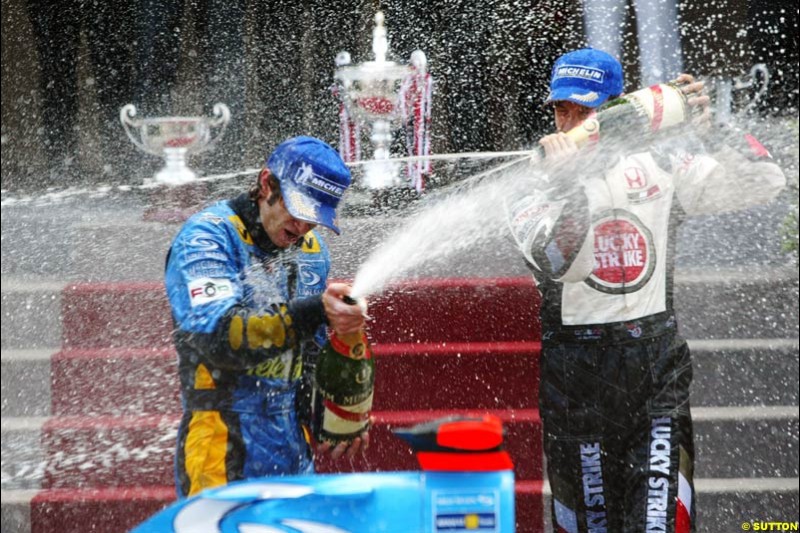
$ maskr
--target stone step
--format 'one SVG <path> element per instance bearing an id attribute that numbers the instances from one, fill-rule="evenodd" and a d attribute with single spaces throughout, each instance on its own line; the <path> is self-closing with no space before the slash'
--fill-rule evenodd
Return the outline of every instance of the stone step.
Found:
<path id="1" fill-rule="evenodd" d="M 796 530 L 800 499 L 799 478 L 695 478 L 697 533 L 713 533 L 757 530 L 754 523 L 758 521 L 762 531 L 783 531 Z M 545 482 L 543 489 L 544 531 L 551 531 L 551 519 L 550 512 L 552 497 L 549 483 Z M 518 500 L 525 491 L 524 487 L 527 482 L 517 483 L 516 490 Z M 761 522 L 774 522 L 782 524 L 773 530 L 767 526 L 761 526 Z M 537 487 L 531 487 L 530 492 L 534 493 Z M 742 527 L 745 522 L 749 527 Z"/>
<path id="2" fill-rule="evenodd" d="M 161 281 L 132 282 L 74 283 L 30 281 L 4 276 L 2 292 L 2 348 L 43 348 L 152 347 L 169 345 L 172 327 L 170 313 Z M 453 342 L 531 340 L 538 338 L 538 295 L 529 276 L 504 278 L 430 278 L 396 284 L 379 297 L 373 298 L 371 331 L 377 342 Z M 676 275 L 676 309 L 680 331 L 685 338 L 701 339 L 750 338 L 799 338 L 797 273 L 780 270 L 749 276 L 739 273 L 685 273 Z"/>
<path id="3" fill-rule="evenodd" d="M 27 206 L 4 206 L 2 224 L 3 243 L 1 269 L 3 275 L 24 277 L 29 279 L 50 278 L 68 281 L 95 281 L 154 280 L 163 276 L 164 258 L 171 241 L 180 228 L 179 224 L 145 220 L 147 205 L 131 195 L 126 203 L 118 202 L 103 209 L 98 205 L 51 205 L 46 209 Z M 339 225 L 343 230 L 344 238 L 338 238 L 327 230 L 325 237 L 330 244 L 338 244 L 337 252 L 346 250 L 354 260 L 363 259 L 397 224 L 396 218 L 388 217 L 364 219 L 346 217 L 341 219 Z M 353 247 L 356 236 L 359 244 Z M 89 203 L 101 204 L 101 200 Z"/>
<path id="4" fill-rule="evenodd" d="M 51 360 L 56 351 L 48 349 L 10 350 L 3 349 L 0 353 L 0 380 L 2 384 L 2 417 L 31 417 L 48 416 L 52 414 L 51 403 Z"/>
<path id="5" fill-rule="evenodd" d="M 754 522 L 779 522 L 783 524 L 791 524 L 785 529 L 782 525 L 779 530 L 797 529 L 798 519 L 800 515 L 800 498 L 798 492 L 800 479 L 796 478 L 767 478 L 751 479 L 747 478 L 725 479 L 700 479 L 696 481 L 698 519 L 699 531 L 711 533 L 725 531 L 743 531 L 742 523 L 750 523 L 750 530 L 755 531 Z M 762 526 L 760 531 L 769 530 Z"/>
<path id="6" fill-rule="evenodd" d="M 179 413 L 181 409 L 175 350 L 169 347 L 154 350 L 109 348 L 92 350 L 63 350 L 52 353 L 41 351 L 4 352 L 3 380 L 10 385 L 4 391 L 4 415 L 19 416 L 66 415 L 127 415 Z M 379 410 L 532 408 L 538 395 L 538 342 L 499 343 L 383 344 L 373 346 L 378 365 L 374 409 Z M 47 386 L 40 388 L 35 380 Z"/>
<path id="7" fill-rule="evenodd" d="M 177 416 L 142 416 L 138 417 L 91 417 L 23 418 L 7 417 L 3 419 L 3 486 L 7 488 L 132 486 L 170 483 L 173 475 L 173 462 Z M 697 454 L 696 477 L 796 477 L 798 473 L 798 408 L 791 407 L 758 407 L 697 408 L 693 410 Z M 402 470 L 413 468 L 414 461 L 408 448 L 391 434 L 390 427 L 401 427 L 451 414 L 480 412 L 451 410 L 419 411 L 377 411 L 370 449 L 364 459 L 333 464 L 324 459 L 319 462 L 320 471 L 353 471 Z M 541 479 L 541 429 L 537 411 L 530 409 L 489 411 L 503 419 L 507 429 L 507 447 L 515 462 L 518 479 Z"/>
<path id="8" fill-rule="evenodd" d="M 62 322 L 61 318 L 62 302 L 62 294 L 66 284 L 59 281 L 25 281 L 19 278 L 10 278 L 4 275 L 0 280 L 2 284 L 2 290 L 0 294 L 0 321 L 3 334 L 0 338 L 0 346 L 4 349 L 23 348 L 21 349 L 57 348 L 61 346 Z"/>
<path id="9" fill-rule="evenodd" d="M 705 270 L 676 272 L 675 308 L 678 318 L 679 330 L 685 338 L 703 339 L 754 338 L 799 338 L 800 326 L 798 320 L 798 274 L 795 265 L 790 268 L 775 270 L 758 270 L 711 272 Z"/>
<path id="10" fill-rule="evenodd" d="M 2 531 L 12 533 L 47 533 L 51 532 L 74 533 L 90 531 L 97 533 L 114 533 L 128 530 L 145 520 L 175 500 L 174 485 L 128 488 L 83 488 L 36 490 L 2 490 Z"/>
<path id="11" fill-rule="evenodd" d="M 0 268 L 3 275 L 58 279 L 73 281 L 106 281 L 160 279 L 163 273 L 163 259 L 170 242 L 181 226 L 176 223 L 161 224 L 158 217 L 147 216 L 152 212 L 152 191 L 133 191 L 126 194 L 79 196 L 46 202 L 44 206 L 23 202 L 3 206 L 2 231 L 4 238 Z M 706 271 L 744 269 L 752 276 L 773 268 L 787 266 L 791 259 L 780 252 L 781 239 L 778 234 L 788 206 L 778 202 L 735 213 L 690 218 L 679 228 L 676 249 L 676 263 L 680 269 L 702 269 Z M 331 247 L 334 276 L 352 278 L 365 260 L 391 240 L 394 233 L 404 227 L 416 214 L 416 209 L 404 209 L 368 216 L 354 216 L 343 210 L 339 222 L 342 232 L 339 236 L 327 231 L 322 232 Z M 513 241 L 502 228 L 490 239 L 482 239 L 478 255 L 472 248 L 427 262 L 410 273 L 416 276 L 517 276 L 526 274 L 527 270 Z M 228 197 L 231 193 L 229 182 L 224 189 L 206 196 L 205 203 Z M 243 181 L 240 185 L 244 191 L 250 185 Z M 430 196 L 434 201 L 442 195 Z"/>
<path id="12" fill-rule="evenodd" d="M 169 414 L 180 410 L 174 348 L 163 347 L 156 349 L 134 349 L 106 348 L 87 350 L 2 350 L 2 415 L 10 416 Z M 538 390 L 538 343 L 529 341 L 499 343 L 379 344 L 373 346 L 378 362 L 375 407 L 382 410 L 402 409 L 532 408 L 536 406 Z M 790 339 L 732 339 L 728 340 L 690 340 L 694 369 L 692 404 L 696 406 L 798 405 L 798 341 Z"/>
<path id="13" fill-rule="evenodd" d="M 5 237 L 0 268 L 3 275 L 22 277 L 29 279 L 51 278 L 69 281 L 111 281 L 159 279 L 163 276 L 164 257 L 171 241 L 180 228 L 179 224 L 145 220 L 146 206 L 115 205 L 105 210 L 82 205 L 78 206 L 53 205 L 43 213 L 41 209 L 24 206 L 4 206 L 2 232 Z M 343 233 L 338 236 L 324 229 L 322 233 L 331 250 L 333 276 L 352 278 L 368 257 L 383 245 L 398 228 L 408 221 L 410 213 L 394 214 L 365 217 L 341 216 L 338 223 Z M 469 251 L 425 263 L 411 272 L 411 276 L 517 276 L 526 274 L 527 270 L 512 240 L 503 235 L 492 243 L 492 250 L 477 258 Z M 57 249 L 51 246 L 51 242 L 59 242 Z"/>
<path id="14" fill-rule="evenodd" d="M 434 279 L 394 286 L 381 297 L 372 300 L 369 313 L 372 318 L 367 330 L 374 343 L 417 342 L 424 343 L 447 342 L 455 343 L 474 342 L 534 341 L 540 335 L 536 325 L 535 290 L 528 278 L 471 279 Z M 62 344 L 64 348 L 87 349 L 108 347 L 151 348 L 171 345 L 172 322 L 163 287 L 160 283 L 143 282 L 118 284 L 74 284 L 66 287 L 62 296 Z"/>
<path id="15" fill-rule="evenodd" d="M 694 475 L 701 477 L 797 477 L 799 472 L 800 426 L 798 422 L 799 413 L 797 405 L 791 406 L 762 406 L 697 408 L 692 410 L 697 458 Z"/>
<path id="16" fill-rule="evenodd" d="M 693 382 L 691 392 L 692 406 L 794 405 L 798 405 L 798 383 L 800 372 L 798 339 L 761 338 L 749 339 L 689 340 L 693 363 Z"/>
<path id="17" fill-rule="evenodd" d="M 128 530 L 175 500 L 175 494 L 173 485 L 134 488 L 19 490 L 2 490 L 2 531 L 20 533 L 59 531 L 65 533 L 93 531 L 100 533 Z M 699 478 L 695 480 L 698 533 L 713 533 L 744 530 L 742 523 L 748 523 L 753 531 L 753 521 L 797 524 L 800 478 Z M 550 530 L 550 510 L 551 495 L 548 483 L 539 481 L 517 481 L 515 489 L 515 510 L 518 533 L 536 533 Z"/>
<path id="18" fill-rule="evenodd" d="M 36 489 L 41 488 L 49 460 L 46 448 L 43 444 L 43 427 L 48 422 L 48 417 L 13 417 L 3 416 L 0 430 L 2 453 L 2 465 L 1 469 L 2 489 Z"/>
<path id="19" fill-rule="evenodd" d="M 115 417 L 4 418 L 2 424 L 3 440 L 3 488 L 76 488 L 128 487 L 169 484 L 173 482 L 175 441 L 178 421 L 178 416 Z M 506 428 L 506 447 L 515 463 L 517 476 L 521 479 L 540 479 L 542 475 L 541 464 L 541 424 L 536 409 L 507 410 L 373 411 L 376 421 L 370 435 L 370 447 L 363 457 L 335 462 L 324 456 L 316 463 L 319 472 L 354 472 L 416 469 L 416 462 L 409 447 L 391 432 L 392 427 L 405 427 L 445 416 L 460 414 L 471 415 L 490 413 L 500 417 Z"/>

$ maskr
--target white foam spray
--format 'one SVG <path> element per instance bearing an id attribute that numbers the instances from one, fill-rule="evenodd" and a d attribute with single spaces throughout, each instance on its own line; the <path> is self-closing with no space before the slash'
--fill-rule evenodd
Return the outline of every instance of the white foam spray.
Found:
<path id="1" fill-rule="evenodd" d="M 440 263 L 463 251 L 472 250 L 479 255 L 488 249 L 493 249 L 493 242 L 507 235 L 504 201 L 533 174 L 530 154 L 503 164 L 429 198 L 418 211 L 410 215 L 409 222 L 390 235 L 381 246 L 376 249 L 360 267 L 355 277 L 352 294 L 359 298 L 378 293 L 391 281 L 398 279 L 423 264 L 428 265 Z"/>
<path id="2" fill-rule="evenodd" d="M 380 293 L 389 282 L 399 279 L 423 265 L 429 266 L 441 263 L 466 250 L 475 250 L 469 255 L 464 255 L 464 261 L 476 260 L 488 251 L 495 249 L 497 240 L 509 236 L 504 205 L 508 200 L 532 193 L 533 188 L 548 189 L 548 185 L 532 151 L 528 155 L 503 164 L 430 198 L 418 211 L 409 215 L 407 223 L 389 236 L 367 259 L 359 268 L 354 279 L 352 294 L 358 298 Z M 642 148 L 641 139 L 635 138 L 635 131 L 627 136 L 605 142 L 601 151 L 584 153 L 580 159 L 571 158 L 548 170 L 558 180 L 569 179 L 569 186 L 576 186 L 588 176 L 603 171 L 603 161 L 613 161 L 618 155 Z M 712 156 L 730 170 L 739 172 L 739 182 L 748 177 L 754 184 L 767 179 L 762 166 L 736 166 L 744 158 L 725 146 L 729 138 L 743 135 L 740 131 L 727 130 L 713 135 L 707 145 L 714 150 Z M 743 208 L 754 203 L 747 192 L 733 188 L 715 192 L 713 212 L 723 213 Z M 795 154 L 791 159 L 796 161 L 796 133 L 785 132 L 765 130 L 767 141 L 773 141 L 776 146 L 795 146 Z M 662 142 L 676 141 L 681 145 L 692 144 L 681 129 L 662 132 L 660 138 Z"/>

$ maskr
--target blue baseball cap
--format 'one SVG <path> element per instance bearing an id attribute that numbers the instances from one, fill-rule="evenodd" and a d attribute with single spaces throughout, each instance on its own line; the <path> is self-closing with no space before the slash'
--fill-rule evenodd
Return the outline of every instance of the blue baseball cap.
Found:
<path id="1" fill-rule="evenodd" d="M 595 108 L 606 102 L 610 96 L 620 95 L 623 91 L 623 76 L 621 63 L 608 53 L 591 48 L 585 48 L 564 54 L 558 59 L 553 67 L 549 94 L 545 104 L 564 100 L 588 107 Z"/>
<path id="2" fill-rule="evenodd" d="M 337 226 L 336 209 L 345 191 L 351 182 L 351 173 L 336 150 L 324 142 L 316 138 L 305 136 L 298 136 L 287 140 L 278 145 L 267 160 L 266 166 L 280 184 L 283 198 L 287 209 L 294 218 L 327 227 L 339 235 L 340 231 Z"/>

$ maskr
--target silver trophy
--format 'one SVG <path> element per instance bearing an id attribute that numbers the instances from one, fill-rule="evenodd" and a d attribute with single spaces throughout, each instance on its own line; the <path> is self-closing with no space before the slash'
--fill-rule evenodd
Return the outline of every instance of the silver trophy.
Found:
<path id="1" fill-rule="evenodd" d="M 168 117 L 136 118 L 136 110 L 133 104 L 125 105 L 120 112 L 120 120 L 129 138 L 142 151 L 165 159 L 167 164 L 154 176 L 155 182 L 170 185 L 179 185 L 189 183 L 196 180 L 197 176 L 186 164 L 186 157 L 210 149 L 221 137 L 230 119 L 230 111 L 224 103 L 216 103 L 213 109 L 213 117 Z M 216 136 L 212 136 L 212 131 L 217 128 Z"/>
<path id="2" fill-rule="evenodd" d="M 388 43 L 383 14 L 379 11 L 375 16 L 372 49 L 376 60 L 354 65 L 349 64 L 349 54 L 342 52 L 337 58 L 337 68 L 335 72 L 335 78 L 340 87 L 344 103 L 353 118 L 363 123 L 371 123 L 370 139 L 374 148 L 372 160 L 367 162 L 364 178 L 366 187 L 372 189 L 392 187 L 399 184 L 399 169 L 397 164 L 389 161 L 392 136 L 392 124 L 400 120 L 399 101 L 402 81 L 411 73 L 411 67 L 386 60 Z"/>

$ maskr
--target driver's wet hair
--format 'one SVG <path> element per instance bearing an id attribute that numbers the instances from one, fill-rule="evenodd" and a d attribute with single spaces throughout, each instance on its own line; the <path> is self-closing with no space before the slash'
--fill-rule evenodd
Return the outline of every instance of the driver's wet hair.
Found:
<path id="1" fill-rule="evenodd" d="M 268 205 L 274 205 L 277 201 L 281 199 L 282 195 L 280 184 L 278 180 L 270 173 L 268 180 L 271 192 L 270 195 L 267 199 Z M 251 200 L 256 201 L 260 198 L 262 190 L 260 176 L 256 178 L 256 183 L 249 189 L 248 193 Z"/>

